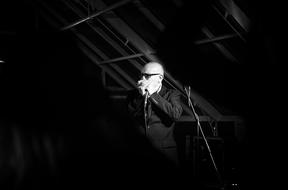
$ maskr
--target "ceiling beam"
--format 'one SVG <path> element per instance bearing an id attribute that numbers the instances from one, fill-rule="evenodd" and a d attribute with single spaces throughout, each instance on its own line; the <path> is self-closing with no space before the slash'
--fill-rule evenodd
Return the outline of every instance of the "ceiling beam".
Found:
<path id="1" fill-rule="evenodd" d="M 165 27 L 165 25 L 158 19 L 154 16 L 152 12 L 143 5 L 141 1 L 137 0 L 134 1 L 134 2 L 137 7 L 138 7 L 139 11 L 143 14 L 149 19 L 151 23 L 153 23 L 156 28 L 160 31 L 164 31 Z"/>
<path id="2" fill-rule="evenodd" d="M 126 4 L 134 0 L 123 0 L 121 1 L 120 1 L 110 6 L 109 6 L 102 10 L 96 12 L 89 16 L 79 20 L 62 28 L 61 30 L 66 30 L 71 28 L 88 20 L 98 16 L 102 14 L 117 8 Z"/>
<path id="3" fill-rule="evenodd" d="M 91 51 L 88 51 L 88 47 L 94 51 L 95 52 L 96 51 L 99 56 L 103 59 L 108 59 L 108 57 L 100 50 L 96 47 L 86 38 L 75 30 L 75 28 L 71 28 L 73 33 L 78 37 L 78 39 L 82 41 L 82 43 L 86 44 L 88 46 L 87 47 L 83 46 L 85 45 L 79 44 L 85 54 L 97 65 L 102 69 L 104 69 L 111 77 L 115 79 L 116 82 L 126 89 L 130 89 L 132 85 L 133 86 L 136 86 L 135 82 L 129 76 L 125 75 L 123 75 L 124 71 L 122 71 L 119 67 L 115 65 L 113 66 L 116 71 L 121 73 L 119 74 L 124 77 L 128 82 L 129 80 L 130 85 L 126 84 L 126 82 L 119 77 L 117 77 L 115 72 L 114 72 L 110 69 L 106 67 L 104 67 L 98 64 L 101 61 L 97 60 L 96 60 L 95 56 L 93 56 L 91 55 Z M 40 3 L 52 14 L 60 21 L 64 24 L 67 23 L 66 19 L 62 17 L 43 2 Z"/>
<path id="4" fill-rule="evenodd" d="M 93 44 L 87 38 L 80 34 L 78 34 L 79 39 L 84 43 L 95 53 L 103 59 L 108 59 L 108 56 L 107 56 L 98 48 Z M 136 84 L 134 80 L 129 76 L 117 65 L 111 65 L 111 67 L 115 69 L 124 79 L 128 81 L 131 86 L 132 87 L 136 87 Z M 103 64 L 99 64 L 100 62 L 99 60 L 97 63 L 100 67 L 104 65 Z"/>
<path id="5" fill-rule="evenodd" d="M 98 64 L 106 64 L 113 63 L 125 60 L 136 58 L 146 56 L 142 53 L 139 53 L 137 54 L 126 56 L 116 58 L 103 61 L 102 61 Z"/>
<path id="6" fill-rule="evenodd" d="M 234 57 L 230 51 L 221 44 L 220 44 L 216 42 L 215 44 L 214 42 L 214 44 L 224 56 L 228 59 L 233 62 L 239 63 L 239 60 L 235 57 Z M 203 27 L 202 30 L 202 31 L 208 38 L 213 39 L 215 38 L 213 34 L 211 33 L 207 27 Z"/>
<path id="7" fill-rule="evenodd" d="M 246 42 L 246 40 L 240 32 L 229 22 L 226 16 L 221 13 L 219 9 L 215 6 L 213 6 L 213 8 L 221 17 L 230 27 L 241 39 L 242 40 L 245 42 Z"/>
<path id="8" fill-rule="evenodd" d="M 127 84 L 127 82 L 125 82 L 122 78 L 117 76 L 117 74 L 108 67 L 101 67 L 101 69 L 102 69 L 112 77 L 118 84 L 127 90 L 131 88 L 130 85 Z M 99 60 L 94 56 L 96 55 L 92 53 L 87 47 L 83 46 L 82 45 L 81 49 L 87 56 L 92 62 L 99 66 Z"/>
<path id="9" fill-rule="evenodd" d="M 140 57 L 144 55 L 139 56 L 141 55 L 140 54 L 130 55 L 114 40 L 106 33 L 99 27 L 96 28 L 96 27 L 91 24 L 93 23 L 87 23 L 91 28 L 94 31 L 100 36 L 109 44 L 116 50 L 121 54 L 123 55 L 123 57 L 117 58 L 113 60 L 114 59 L 109 59 L 108 56 L 102 54 L 104 53 L 99 53 L 100 50 L 87 39 L 85 40 L 87 44 L 89 44 L 90 47 L 96 50 L 98 49 L 98 51 L 96 53 L 103 59 L 108 61 L 102 61 L 98 64 L 100 65 L 110 61 L 114 62 L 123 60 L 128 59 L 131 63 L 134 66 L 139 70 L 143 67 L 138 63 L 132 60 L 129 60 L 130 58 L 130 56 L 135 58 L 136 57 Z M 112 65 L 115 69 L 121 73 L 125 79 L 129 81 L 132 87 L 135 88 L 136 86 L 136 82 L 124 72 L 121 68 L 116 65 Z M 74 6 L 70 3 L 66 1 L 63 1 L 63 3 L 64 3 L 77 14 L 81 17 L 82 16 L 84 15 L 83 11 L 82 11 Z M 105 25 L 98 19 L 99 22 L 107 29 Z M 126 43 L 124 47 L 128 47 Z"/>
<path id="10" fill-rule="evenodd" d="M 229 39 L 234 38 L 239 36 L 236 34 L 228 34 L 226 35 L 221 36 L 205 39 L 199 40 L 194 42 L 195 45 L 200 45 L 205 44 L 218 42 Z"/>
<path id="11" fill-rule="evenodd" d="M 249 31 L 250 20 L 249 19 L 246 15 L 239 7 L 234 1 L 235 0 L 220 0 L 220 2 L 225 9 L 226 9 L 227 13 L 227 15 L 231 15 L 243 29 L 247 32 Z"/>

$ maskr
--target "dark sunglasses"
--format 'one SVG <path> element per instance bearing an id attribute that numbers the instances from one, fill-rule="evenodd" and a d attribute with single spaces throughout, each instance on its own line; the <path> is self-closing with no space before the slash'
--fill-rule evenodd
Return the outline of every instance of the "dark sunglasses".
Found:
<path id="1" fill-rule="evenodd" d="M 141 73 L 140 76 L 141 79 L 144 75 L 144 78 L 147 80 L 152 76 L 158 75 L 163 76 L 161 74 L 157 73 L 153 74 L 145 73 Z"/>

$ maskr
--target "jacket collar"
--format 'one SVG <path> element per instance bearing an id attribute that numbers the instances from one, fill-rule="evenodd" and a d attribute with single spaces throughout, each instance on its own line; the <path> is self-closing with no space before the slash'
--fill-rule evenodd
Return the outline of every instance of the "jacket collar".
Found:
<path id="1" fill-rule="evenodd" d="M 160 90 L 158 94 L 162 96 L 166 93 L 167 89 L 164 85 L 162 85 Z"/>

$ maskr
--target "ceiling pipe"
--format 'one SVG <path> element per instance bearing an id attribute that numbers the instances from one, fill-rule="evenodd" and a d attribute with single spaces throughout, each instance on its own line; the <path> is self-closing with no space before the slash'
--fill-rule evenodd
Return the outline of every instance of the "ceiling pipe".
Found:
<path id="1" fill-rule="evenodd" d="M 199 40 L 194 42 L 195 45 L 200 45 L 204 44 L 217 42 L 233 38 L 238 37 L 238 35 L 236 34 L 228 34 L 230 35 L 225 35 L 217 37 L 207 39 Z"/>
<path id="2" fill-rule="evenodd" d="M 139 53 L 137 54 L 126 56 L 116 58 L 103 61 L 98 64 L 106 64 L 110 63 L 117 62 L 129 59 L 131 59 L 141 57 L 146 55 L 142 53 Z"/>
<path id="3" fill-rule="evenodd" d="M 108 6 L 108 7 L 93 14 L 85 18 L 79 20 L 62 28 L 61 30 L 66 30 L 71 28 L 75 26 L 88 20 L 98 16 L 102 14 L 112 10 L 128 3 L 134 0 L 124 0 L 122 1 L 121 1 L 110 6 Z"/>

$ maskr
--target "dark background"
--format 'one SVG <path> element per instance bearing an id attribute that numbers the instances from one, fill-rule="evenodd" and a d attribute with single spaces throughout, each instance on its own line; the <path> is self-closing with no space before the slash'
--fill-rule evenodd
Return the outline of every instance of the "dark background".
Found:
<path id="1" fill-rule="evenodd" d="M 88 79 L 82 69 L 87 60 L 79 52 L 68 32 L 59 34 L 41 22 L 42 28 L 47 28 L 46 32 L 35 33 L 35 22 L 32 9 L 25 3 L 19 0 L 16 7 L 15 2 L 1 2 L 0 10 L 1 26 L 2 33 L 1 38 L 1 59 L 7 61 L 1 67 L 1 140 L 8 144 L 13 138 L 8 135 L 19 134 L 27 149 L 30 150 L 29 142 L 34 138 L 49 136 L 54 138 L 58 137 L 63 140 L 68 153 L 64 152 L 64 170 L 63 178 L 65 186 L 70 179 L 79 180 L 76 184 L 80 186 L 84 184 L 91 185 L 89 176 L 94 179 L 100 179 L 96 182 L 111 185 L 111 179 L 115 180 L 117 175 L 123 177 L 117 183 L 123 183 L 126 179 L 130 185 L 129 177 L 142 183 L 143 174 L 138 178 L 134 176 L 132 172 L 139 173 L 132 163 L 145 162 L 141 157 L 133 158 L 128 153 L 124 156 L 120 150 L 132 151 L 134 147 L 131 148 L 128 140 L 128 149 L 122 139 L 122 133 L 112 127 L 108 134 L 100 128 L 95 126 L 113 126 L 115 125 L 103 122 L 103 118 L 117 122 L 125 120 L 120 113 L 111 114 L 113 107 L 99 81 Z M 247 50 L 244 63 L 240 65 L 227 63 L 222 59 L 212 59 L 208 56 L 199 56 L 197 48 L 189 46 L 194 39 L 193 34 L 199 26 L 201 22 L 199 15 L 205 16 L 205 4 L 183 7 L 190 10 L 177 15 L 177 17 L 161 38 L 159 42 L 159 53 L 167 63 L 166 67 L 177 79 L 192 86 L 205 97 L 244 116 L 246 121 L 249 143 L 249 152 L 243 156 L 247 163 L 245 171 L 251 180 L 251 186 L 261 186 L 272 181 L 272 177 L 281 172 L 283 153 L 285 122 L 282 122 L 285 97 L 283 98 L 285 70 L 283 66 L 282 51 L 285 47 L 283 31 L 284 26 L 282 6 L 263 2 L 252 2 L 247 7 L 252 23 L 251 31 L 248 36 Z M 5 165 L 1 166 L 10 172 L 3 174 L 5 180 L 8 174 L 14 181 L 18 173 Z M 39 168 L 23 171 L 32 171 L 32 178 L 39 171 L 46 172 L 42 168 L 46 161 L 39 161 Z M 122 176 L 126 167 L 120 167 L 122 163 L 131 164 L 130 173 L 127 178 Z M 115 135 L 119 140 L 121 148 L 112 146 L 106 140 L 115 139 Z M 183 18 L 190 17 L 195 19 L 194 26 L 186 26 Z M 124 157 L 115 163 L 113 156 L 118 153 Z M 5 157 L 1 156 L 2 163 L 6 163 Z M 98 175 L 94 173 L 101 165 Z M 83 172 L 94 174 L 82 176 Z M 10 151 L 8 147 L 5 155 L 9 155 Z M 87 140 L 87 134 L 96 134 L 91 136 Z M 191 62 L 197 62 L 193 66 L 189 66 Z M 275 187 L 278 183 L 273 183 L 271 187 Z M 92 171 L 84 169 L 93 167 Z M 151 168 L 142 167 L 147 171 Z M 177 39 L 170 37 L 176 35 Z M 79 144 L 73 140 L 78 139 Z"/>

